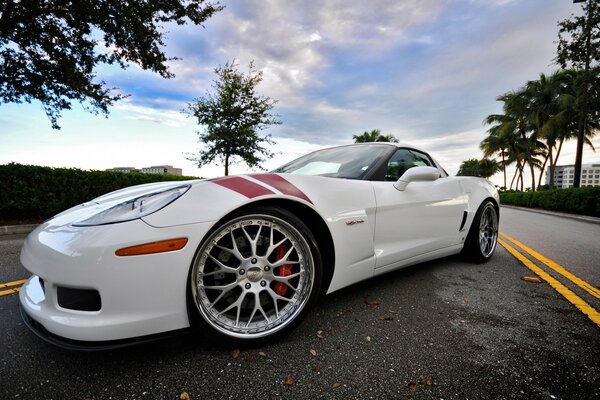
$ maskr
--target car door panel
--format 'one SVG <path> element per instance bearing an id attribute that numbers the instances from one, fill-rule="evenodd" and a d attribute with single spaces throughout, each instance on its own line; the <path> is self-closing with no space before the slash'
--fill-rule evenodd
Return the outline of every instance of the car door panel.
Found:
<path id="1" fill-rule="evenodd" d="M 395 189 L 392 182 L 373 182 L 377 205 L 375 234 L 374 238 L 375 252 L 377 256 L 376 269 L 426 253 L 435 251 L 461 243 L 461 235 L 459 231 L 467 201 L 458 182 L 452 178 L 441 178 L 430 182 L 411 182 L 403 192 Z"/>

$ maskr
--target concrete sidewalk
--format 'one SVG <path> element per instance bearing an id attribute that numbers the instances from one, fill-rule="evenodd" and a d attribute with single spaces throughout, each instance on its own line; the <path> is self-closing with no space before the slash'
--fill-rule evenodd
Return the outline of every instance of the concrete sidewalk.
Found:
<path id="1" fill-rule="evenodd" d="M 550 211 L 542 209 L 531 208 L 521 207 L 511 205 L 501 204 L 501 207 L 509 208 L 524 211 L 537 213 L 559 217 L 571 219 L 589 223 L 600 224 L 600 218 L 589 216 L 574 214 L 558 212 Z"/>
<path id="2" fill-rule="evenodd" d="M 39 224 L 24 224 L 22 225 L 14 225 L 0 226 L 0 239 L 7 238 L 10 236 L 21 235 L 25 235 L 29 233 L 35 229 Z"/>

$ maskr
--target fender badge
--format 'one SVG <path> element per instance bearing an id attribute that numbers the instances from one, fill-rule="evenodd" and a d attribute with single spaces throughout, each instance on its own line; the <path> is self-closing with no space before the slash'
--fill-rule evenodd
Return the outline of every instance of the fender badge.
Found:
<path id="1" fill-rule="evenodd" d="M 364 223 L 364 221 L 363 219 L 360 219 L 356 220 L 350 220 L 346 221 L 346 225 L 349 226 L 355 225 L 357 224 Z"/>

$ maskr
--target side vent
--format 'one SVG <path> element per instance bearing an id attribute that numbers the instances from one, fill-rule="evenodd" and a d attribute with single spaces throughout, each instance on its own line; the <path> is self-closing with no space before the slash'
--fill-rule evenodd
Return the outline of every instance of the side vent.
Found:
<path id="1" fill-rule="evenodd" d="M 463 215 L 461 223 L 459 230 L 459 231 L 463 231 L 466 222 L 467 216 L 468 214 L 466 210 L 463 213 Z"/>

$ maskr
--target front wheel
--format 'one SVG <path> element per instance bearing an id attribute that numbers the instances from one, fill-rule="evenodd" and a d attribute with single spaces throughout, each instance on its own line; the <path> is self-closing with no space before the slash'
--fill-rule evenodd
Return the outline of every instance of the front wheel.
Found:
<path id="1" fill-rule="evenodd" d="M 475 216 L 465 242 L 463 253 L 467 258 L 475 262 L 480 263 L 487 262 L 492 256 L 496 248 L 498 235 L 498 214 L 495 205 L 490 200 L 486 200 L 479 208 Z"/>
<path id="2" fill-rule="evenodd" d="M 230 342 L 254 343 L 276 338 L 289 332 L 302 318 L 316 299 L 320 290 L 322 275 L 321 257 L 313 235 L 301 220 L 285 210 L 277 208 L 257 208 L 233 217 L 213 231 L 201 245 L 194 259 L 190 275 L 190 287 L 194 305 L 202 323 L 220 338 Z"/>

